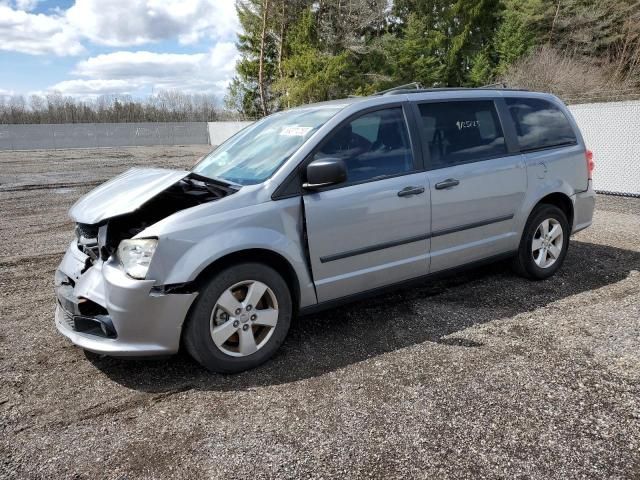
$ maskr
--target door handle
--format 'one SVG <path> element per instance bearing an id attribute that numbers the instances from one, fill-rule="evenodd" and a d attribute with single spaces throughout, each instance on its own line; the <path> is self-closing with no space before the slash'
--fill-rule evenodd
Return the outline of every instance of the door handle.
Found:
<path id="1" fill-rule="evenodd" d="M 436 184 L 435 187 L 438 190 L 450 188 L 459 185 L 459 180 L 450 178 Z"/>
<path id="2" fill-rule="evenodd" d="M 425 192 L 425 188 L 424 187 L 412 186 L 408 186 L 399 191 L 398 190 L 397 196 L 402 197 L 421 194 Z"/>

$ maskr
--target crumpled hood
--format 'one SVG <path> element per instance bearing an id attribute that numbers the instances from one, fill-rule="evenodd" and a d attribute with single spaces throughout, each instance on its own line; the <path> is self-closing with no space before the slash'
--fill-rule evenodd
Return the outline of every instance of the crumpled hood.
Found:
<path id="1" fill-rule="evenodd" d="M 96 224 L 110 218 L 133 212 L 155 196 L 181 180 L 188 175 L 188 171 L 173 170 L 154 168 L 133 168 L 99 186 L 82 197 L 69 209 L 69 216 L 76 222 L 87 224 Z"/>

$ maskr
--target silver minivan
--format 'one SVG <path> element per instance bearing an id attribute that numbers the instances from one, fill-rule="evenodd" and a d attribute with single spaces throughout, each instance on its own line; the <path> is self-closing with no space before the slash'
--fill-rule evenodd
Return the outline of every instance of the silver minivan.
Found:
<path id="1" fill-rule="evenodd" d="M 562 102 L 552 95 L 511 90 L 470 89 L 398 90 L 384 94 L 309 105 L 273 114 L 244 129 L 201 160 L 191 171 L 134 168 L 91 191 L 72 207 L 69 214 L 76 223 L 76 234 L 55 274 L 57 301 L 55 319 L 58 330 L 75 344 L 91 352 L 117 356 L 150 356 L 176 353 L 182 344 L 197 361 L 212 371 L 233 373 L 257 366 L 274 354 L 286 337 L 292 318 L 427 277 L 510 256 L 517 273 L 532 279 L 544 279 L 557 272 L 567 253 L 570 235 L 591 225 L 595 201 L 591 178 L 593 160 L 572 117 Z"/>

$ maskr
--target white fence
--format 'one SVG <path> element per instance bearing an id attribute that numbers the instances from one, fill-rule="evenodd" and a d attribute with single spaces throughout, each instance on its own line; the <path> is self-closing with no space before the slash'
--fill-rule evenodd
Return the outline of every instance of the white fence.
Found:
<path id="1" fill-rule="evenodd" d="M 209 122 L 208 127 L 209 143 L 212 145 L 219 145 L 224 141 L 253 122 L 249 121 L 228 121 L 226 122 L 222 121 L 220 122 Z"/>
<path id="2" fill-rule="evenodd" d="M 602 103 L 571 105 L 569 108 L 580 128 L 588 148 L 594 152 L 595 168 L 593 175 L 595 189 L 600 192 L 640 196 L 640 101 L 626 101 Z"/>

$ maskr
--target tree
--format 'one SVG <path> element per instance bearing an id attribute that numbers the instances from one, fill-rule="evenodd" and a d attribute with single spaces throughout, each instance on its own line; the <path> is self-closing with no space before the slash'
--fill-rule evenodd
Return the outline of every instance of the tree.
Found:
<path id="1" fill-rule="evenodd" d="M 401 37 L 390 34 L 386 35 L 384 48 L 388 62 L 391 81 L 382 86 L 387 87 L 391 84 L 404 84 L 412 82 L 418 82 L 424 86 L 429 87 L 446 85 L 446 63 L 444 57 L 438 55 L 439 49 L 445 40 L 441 31 L 430 29 L 426 19 L 415 13 L 409 13 Z"/>
<path id="2" fill-rule="evenodd" d="M 495 72 L 495 68 L 490 58 L 488 51 L 483 51 L 478 53 L 473 57 L 471 69 L 469 73 L 469 80 L 472 85 L 479 86 L 490 84 L 493 80 Z"/>
<path id="3" fill-rule="evenodd" d="M 368 94 L 394 86 L 416 81 L 426 86 L 478 86 L 490 83 L 509 72 L 512 66 L 533 55 L 540 55 L 544 44 L 565 58 L 571 58 L 581 64 L 588 60 L 618 80 L 618 85 L 638 84 L 640 69 L 640 2 L 633 0 L 394 0 L 390 9 L 389 0 L 238 0 L 238 9 L 243 29 L 238 43 L 241 54 L 236 77 L 230 85 L 227 105 L 251 117 L 260 116 L 280 108 L 355 94 Z"/>
<path id="4" fill-rule="evenodd" d="M 500 0 L 395 0 L 394 11 L 403 26 L 399 36 L 409 34 L 410 16 L 418 18 L 425 28 L 422 37 L 423 50 L 431 56 L 439 59 L 443 69 L 441 83 L 445 86 L 459 86 L 472 84 L 470 77 L 474 61 L 486 61 L 499 22 Z"/>
<path id="5" fill-rule="evenodd" d="M 38 95 L 30 96 L 28 102 L 21 96 L 0 96 L 0 123 L 63 123 L 130 122 L 203 121 L 213 121 L 220 118 L 215 96 L 204 94 L 188 94 L 177 91 L 160 91 L 156 94 L 144 99 L 134 99 L 128 96 L 103 95 L 94 100 L 81 100 L 55 92 L 50 93 L 44 98 Z"/>
<path id="6" fill-rule="evenodd" d="M 495 47 L 501 58 L 496 72 L 513 86 L 553 91 L 574 101 L 580 98 L 621 98 L 638 89 L 640 68 L 640 3 L 634 0 L 538 0 L 523 4 L 506 0 L 508 12 L 497 35 L 496 44 L 505 48 Z M 518 49 L 518 38 L 523 38 L 527 48 Z"/>
<path id="7" fill-rule="evenodd" d="M 289 43 L 290 57 L 284 60 L 282 66 L 283 76 L 275 83 L 274 88 L 277 93 L 282 96 L 283 105 L 287 107 L 307 103 L 325 100 L 342 95 L 348 87 L 346 83 L 350 77 L 349 71 L 349 52 L 344 51 L 337 55 L 322 51 L 319 41 L 315 13 L 308 9 L 302 15 L 299 21 L 292 29 L 289 36 Z"/>
<path id="8" fill-rule="evenodd" d="M 236 75 L 233 80 L 225 104 L 238 106 L 242 108 L 241 112 L 251 118 L 267 115 L 274 107 L 274 99 L 270 96 L 271 86 L 276 77 L 277 67 L 278 48 L 274 36 L 270 34 L 273 24 L 273 17 L 270 12 L 269 5 L 269 0 L 237 0 L 236 8 L 242 31 L 238 37 L 237 47 L 240 54 L 240 59 L 236 65 Z"/>

